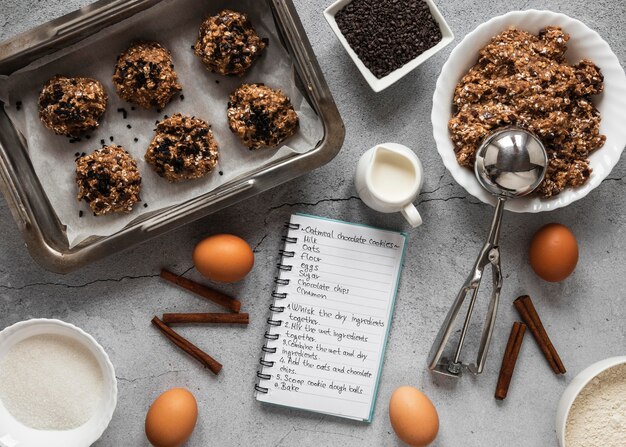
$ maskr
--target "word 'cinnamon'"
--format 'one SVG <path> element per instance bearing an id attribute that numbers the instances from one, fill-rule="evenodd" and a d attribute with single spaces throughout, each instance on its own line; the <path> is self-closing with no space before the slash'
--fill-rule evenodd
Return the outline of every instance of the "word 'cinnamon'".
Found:
<path id="1" fill-rule="evenodd" d="M 185 352 L 196 359 L 206 367 L 208 367 L 216 376 L 222 368 L 221 364 L 210 356 L 163 323 L 156 315 L 152 320 L 152 324 L 158 328 L 169 340 Z"/>
<path id="2" fill-rule="evenodd" d="M 543 325 L 539 317 L 530 297 L 526 295 L 518 297 L 514 302 L 514 305 L 526 325 L 527 325 L 548 362 L 555 374 L 564 374 L 566 370 Z"/>
<path id="3" fill-rule="evenodd" d="M 160 274 L 160 277 L 187 290 L 234 312 L 238 313 L 241 308 L 241 302 L 236 299 L 225 294 L 171 272 L 167 270 L 163 269 Z"/>
<path id="4" fill-rule="evenodd" d="M 165 324 L 182 324 L 205 323 L 241 324 L 247 325 L 249 322 L 249 313 L 164 313 L 162 319 Z"/>
<path id="5" fill-rule="evenodd" d="M 502 400 L 506 398 L 518 356 L 523 340 L 527 326 L 523 323 L 519 322 L 515 322 L 512 327 L 504 355 L 495 392 L 495 399 Z"/>

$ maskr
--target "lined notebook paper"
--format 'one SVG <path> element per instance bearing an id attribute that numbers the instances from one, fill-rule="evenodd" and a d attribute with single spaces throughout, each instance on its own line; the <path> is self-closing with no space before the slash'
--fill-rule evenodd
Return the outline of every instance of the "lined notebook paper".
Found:
<path id="1" fill-rule="evenodd" d="M 279 267 L 263 353 L 256 388 L 256 398 L 260 401 L 370 422 L 372 417 L 391 318 L 403 260 L 406 234 L 306 215 L 296 214 L 290 220 Z"/>

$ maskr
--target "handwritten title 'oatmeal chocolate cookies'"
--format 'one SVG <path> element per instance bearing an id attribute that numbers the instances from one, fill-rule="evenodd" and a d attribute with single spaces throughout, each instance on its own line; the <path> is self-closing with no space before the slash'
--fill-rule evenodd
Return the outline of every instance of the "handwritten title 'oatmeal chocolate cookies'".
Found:
<path id="1" fill-rule="evenodd" d="M 218 161 L 218 145 L 214 138 L 209 123 L 195 117 L 191 117 L 178 113 L 158 123 L 156 129 L 156 133 L 145 155 L 145 160 L 150 164 L 157 174 L 171 182 L 187 179 L 194 179 L 203 177 L 214 169 Z"/>
<path id="2" fill-rule="evenodd" d="M 117 212 L 132 212 L 133 205 L 140 200 L 141 176 L 137 167 L 136 160 L 120 146 L 104 146 L 90 154 L 76 159 L 76 182 L 79 189 L 78 200 L 86 200 L 95 215 L 99 216 Z"/>
<path id="3" fill-rule="evenodd" d="M 74 137 L 97 128 L 99 120 L 105 112 L 108 97 L 101 83 L 97 80 L 85 77 L 69 77 L 57 75 L 48 81 L 44 86 L 40 94 L 38 103 L 40 119 L 46 127 L 58 135 L 70 136 Z"/>
<path id="4" fill-rule="evenodd" d="M 556 195 L 566 188 L 584 185 L 592 172 L 587 156 L 604 145 L 606 137 L 600 134 L 600 115 L 590 98 L 604 91 L 603 76 L 599 68 L 589 60 L 583 60 L 575 65 L 569 65 L 565 57 L 569 36 L 560 27 L 545 27 L 538 35 L 511 28 L 497 35 L 480 51 L 478 61 L 461 80 L 455 90 L 453 104 L 456 110 L 448 125 L 458 161 L 462 166 L 473 168 L 476 152 L 483 139 L 496 128 L 508 125 L 517 125 L 535 133 L 545 145 L 549 161 L 546 177 L 536 192 L 546 199 Z"/>
<path id="5" fill-rule="evenodd" d="M 202 22 L 199 32 L 198 39 L 194 47 L 194 53 L 201 58 L 204 65 L 212 72 L 224 75 L 243 75 L 260 55 L 267 45 L 267 40 L 259 37 L 248 18 L 246 14 L 230 10 L 223 10 L 219 14 L 209 17 Z"/>
<path id="6" fill-rule="evenodd" d="M 258 149 L 263 146 L 276 147 L 288 138 L 295 134 L 299 126 L 299 119 L 288 97 L 280 90 L 276 90 L 259 83 L 260 84 L 244 84 L 234 91 L 230 96 L 227 113 L 230 128 L 233 133 L 237 134 L 243 143 L 250 149 Z"/>
<path id="7" fill-rule="evenodd" d="M 175 71 L 170 52 L 158 43 L 154 42 L 142 42 L 133 45 L 118 57 L 113 78 L 113 82 L 120 97 L 124 100 L 138 105 L 146 109 L 155 107 L 162 108 L 182 89 Z"/>

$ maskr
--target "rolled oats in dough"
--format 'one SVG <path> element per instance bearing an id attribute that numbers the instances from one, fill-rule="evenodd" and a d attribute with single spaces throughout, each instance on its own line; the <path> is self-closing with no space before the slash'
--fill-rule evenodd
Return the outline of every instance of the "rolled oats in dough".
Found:
<path id="1" fill-rule="evenodd" d="M 171 182 L 187 179 L 194 179 L 203 177 L 214 169 L 218 161 L 218 146 L 208 123 L 198 118 L 184 115 L 179 113 L 165 119 L 157 124 L 156 133 L 145 155 L 145 159 L 151 166 L 157 174 Z"/>
<path id="2" fill-rule="evenodd" d="M 194 47 L 194 53 L 201 58 L 204 65 L 212 72 L 224 75 L 243 75 L 264 50 L 267 44 L 256 32 L 246 14 L 230 10 L 223 10 L 219 14 L 206 18 L 201 25 L 197 41 Z"/>
<path id="3" fill-rule="evenodd" d="M 84 200 L 88 203 L 94 214 L 98 216 L 118 212 L 132 212 L 133 205 L 140 200 L 139 194 L 141 187 L 141 178 L 136 161 L 131 155 L 120 146 L 105 146 L 89 154 L 76 159 L 76 183 L 79 189 L 78 200 Z"/>
<path id="4" fill-rule="evenodd" d="M 108 97 L 102 85 L 98 80 L 85 77 L 69 77 L 57 75 L 46 82 L 39 96 L 38 102 L 40 118 L 44 125 L 56 134 L 75 137 L 83 133 L 94 130 L 98 127 L 98 122 L 106 110 L 107 101 Z"/>
<path id="5" fill-rule="evenodd" d="M 448 125 L 458 161 L 462 166 L 473 168 L 476 152 L 483 139 L 496 128 L 508 125 L 516 125 L 534 132 L 546 146 L 549 162 L 545 179 L 537 190 L 539 195 L 546 198 L 559 194 L 566 188 L 581 186 L 587 181 L 591 173 L 588 156 L 603 146 L 606 138 L 600 134 L 600 115 L 590 99 L 603 91 L 603 76 L 598 67 L 587 59 L 571 66 L 565 59 L 569 35 L 557 26 L 549 26 L 536 35 L 512 27 L 496 36 L 480 51 L 478 61 L 465 75 L 455 89 L 453 103 L 456 110 Z"/>
<path id="6" fill-rule="evenodd" d="M 231 94 L 227 112 L 230 130 L 237 135 L 249 149 L 258 149 L 264 146 L 269 147 L 275 147 L 297 132 L 299 125 L 299 119 L 288 97 L 280 90 L 271 88 L 260 83 L 258 84 L 243 84 Z"/>
<path id="7" fill-rule="evenodd" d="M 165 107 L 172 97 L 182 90 L 182 86 L 178 82 L 178 77 L 175 71 L 170 52 L 157 42 L 140 42 L 133 45 L 119 56 L 113 77 L 113 82 L 120 97 L 124 100 L 138 105 L 146 109 L 156 107 L 161 108 Z"/>

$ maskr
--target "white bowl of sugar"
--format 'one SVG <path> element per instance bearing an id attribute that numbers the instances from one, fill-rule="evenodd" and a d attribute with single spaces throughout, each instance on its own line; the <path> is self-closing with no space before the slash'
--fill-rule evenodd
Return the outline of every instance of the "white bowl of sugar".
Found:
<path id="1" fill-rule="evenodd" d="M 32 319 L 12 325 L 0 332 L 0 447 L 86 447 L 98 440 L 110 422 L 117 403 L 117 384 L 113 367 L 106 353 L 93 337 L 75 326 L 58 320 L 44 319 Z"/>
<path id="2" fill-rule="evenodd" d="M 593 364 L 577 375 L 566 388 L 557 406 L 556 423 L 556 431 L 560 447 L 623 447 L 626 436 L 626 356 L 619 356 L 606 359 Z"/>

